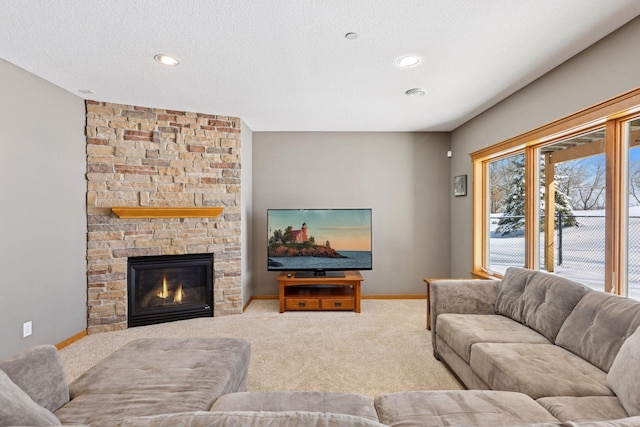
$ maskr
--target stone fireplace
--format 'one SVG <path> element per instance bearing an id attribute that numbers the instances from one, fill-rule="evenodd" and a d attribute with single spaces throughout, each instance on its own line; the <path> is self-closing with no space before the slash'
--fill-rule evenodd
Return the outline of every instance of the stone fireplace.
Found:
<path id="1" fill-rule="evenodd" d="M 90 101 L 86 101 L 87 172 L 87 225 L 88 333 L 118 330 L 128 327 L 129 299 L 127 284 L 129 259 L 167 255 L 212 254 L 215 260 L 212 270 L 213 296 L 213 316 L 242 313 L 241 242 L 241 193 L 240 122 L 238 118 Z M 147 213 L 121 216 L 114 207 L 134 207 L 141 211 L 159 209 L 163 214 Z M 212 207 L 220 208 L 221 213 L 208 213 Z"/>

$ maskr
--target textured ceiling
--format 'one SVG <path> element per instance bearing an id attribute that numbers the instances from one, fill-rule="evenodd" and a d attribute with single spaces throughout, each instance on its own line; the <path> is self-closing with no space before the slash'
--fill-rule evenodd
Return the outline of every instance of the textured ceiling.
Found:
<path id="1" fill-rule="evenodd" d="M 0 4 L 0 57 L 81 97 L 103 101 L 241 117 L 253 131 L 449 131 L 523 87 L 640 14 L 640 0 L 210 0 L 3 0 Z M 395 65 L 396 58 L 409 54 L 420 55 L 424 61 L 408 70 Z M 153 62 L 154 54 L 168 53 L 180 59 L 180 65 L 172 69 Z M 424 97 L 406 97 L 405 91 L 418 86 L 428 92 Z M 344 38 L 347 32 L 357 32 L 355 41 Z M 85 88 L 96 92 L 88 96 L 78 91 Z"/>

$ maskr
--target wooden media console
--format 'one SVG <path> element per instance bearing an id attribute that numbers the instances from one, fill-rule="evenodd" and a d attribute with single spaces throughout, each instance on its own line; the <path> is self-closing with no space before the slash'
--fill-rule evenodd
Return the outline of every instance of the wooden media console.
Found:
<path id="1" fill-rule="evenodd" d="M 295 272 L 283 272 L 278 275 L 279 291 L 280 314 L 287 310 L 349 310 L 360 313 L 360 292 L 363 279 L 359 271 L 344 271 L 344 277 L 325 277 L 321 276 L 311 277 L 296 277 Z"/>

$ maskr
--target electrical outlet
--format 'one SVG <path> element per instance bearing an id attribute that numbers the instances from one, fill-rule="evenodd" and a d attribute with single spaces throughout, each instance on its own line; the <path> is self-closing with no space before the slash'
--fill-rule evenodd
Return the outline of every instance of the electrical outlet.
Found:
<path id="1" fill-rule="evenodd" d="M 23 323 L 23 338 L 25 338 L 31 335 L 32 335 L 32 321 L 28 321 L 28 322 Z"/>

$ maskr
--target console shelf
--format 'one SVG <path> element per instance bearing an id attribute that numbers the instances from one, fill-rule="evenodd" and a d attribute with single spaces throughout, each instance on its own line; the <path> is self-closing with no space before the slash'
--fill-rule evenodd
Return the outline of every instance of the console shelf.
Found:
<path id="1" fill-rule="evenodd" d="M 306 277 L 302 278 L 296 277 L 294 272 L 283 272 L 278 276 L 279 288 L 280 314 L 287 310 L 348 310 L 360 312 L 360 290 L 363 279 L 359 271 L 345 271 L 345 277 Z"/>

